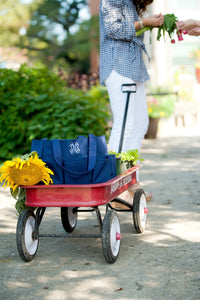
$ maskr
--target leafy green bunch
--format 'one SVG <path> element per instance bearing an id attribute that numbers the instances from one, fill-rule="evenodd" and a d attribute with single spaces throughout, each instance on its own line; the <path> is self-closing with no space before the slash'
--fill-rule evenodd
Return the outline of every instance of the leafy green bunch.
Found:
<path id="1" fill-rule="evenodd" d="M 175 32 L 177 33 L 178 39 L 179 41 L 183 40 L 182 35 L 183 34 L 179 31 L 178 30 L 176 25 L 178 21 L 178 18 L 173 14 L 165 14 L 164 16 L 164 20 L 163 25 L 162 25 L 158 27 L 157 39 L 159 42 L 162 35 L 163 35 L 164 39 L 167 31 L 172 43 L 176 40 L 172 39 L 172 38 Z M 153 27 L 148 26 L 144 26 L 144 27 L 136 32 L 137 37 L 138 36 L 149 30 L 152 31 Z"/>
<path id="2" fill-rule="evenodd" d="M 165 38 L 165 33 L 167 32 L 171 40 L 174 33 L 177 29 L 176 23 L 178 22 L 178 18 L 173 14 L 167 14 L 165 15 L 164 16 L 164 20 L 163 25 L 159 26 L 158 30 L 157 39 L 159 41 L 162 35 L 161 33 L 163 33 L 163 37 Z"/>

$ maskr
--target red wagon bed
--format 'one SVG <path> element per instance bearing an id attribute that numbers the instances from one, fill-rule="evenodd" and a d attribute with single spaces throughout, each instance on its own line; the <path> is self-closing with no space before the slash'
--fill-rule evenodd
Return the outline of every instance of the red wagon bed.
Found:
<path id="1" fill-rule="evenodd" d="M 26 186 L 26 205 L 33 207 L 91 207 L 95 206 L 104 205 L 114 199 L 119 195 L 132 186 L 137 183 L 136 178 L 136 171 L 140 166 L 137 165 L 129 169 L 122 174 L 106 182 L 97 184 L 71 185 L 47 185 L 49 186 L 42 185 Z"/>

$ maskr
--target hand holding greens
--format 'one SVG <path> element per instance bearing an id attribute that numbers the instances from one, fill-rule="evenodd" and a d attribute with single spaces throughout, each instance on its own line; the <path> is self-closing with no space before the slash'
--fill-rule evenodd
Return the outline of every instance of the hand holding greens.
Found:
<path id="1" fill-rule="evenodd" d="M 177 36 L 179 41 L 182 41 L 183 39 L 182 33 L 184 34 L 188 34 L 187 33 L 186 31 L 182 32 L 180 30 L 178 30 L 176 25 L 178 21 L 178 18 L 173 14 L 165 14 L 164 16 L 164 20 L 163 25 L 162 25 L 158 27 L 157 39 L 159 42 L 162 34 L 165 40 L 166 31 L 167 32 L 171 40 L 171 43 L 175 43 L 175 39 L 173 39 L 173 36 L 176 31 Z M 149 30 L 152 31 L 153 27 L 146 26 L 136 32 L 136 36 L 139 36 L 144 33 L 144 32 Z"/>

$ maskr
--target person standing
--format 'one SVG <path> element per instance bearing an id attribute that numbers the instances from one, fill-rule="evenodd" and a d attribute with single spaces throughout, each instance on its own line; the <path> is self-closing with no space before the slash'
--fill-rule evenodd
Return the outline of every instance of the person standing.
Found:
<path id="1" fill-rule="evenodd" d="M 137 149 L 140 153 L 142 141 L 147 131 L 149 122 L 147 104 L 144 84 L 149 78 L 146 67 L 143 60 L 143 53 L 147 53 L 143 40 L 143 34 L 137 37 L 136 32 L 145 26 L 157 27 L 163 24 L 164 17 L 161 13 L 147 17 L 143 17 L 148 5 L 152 4 L 153 0 L 100 0 L 100 83 L 107 87 L 113 118 L 113 124 L 109 141 L 109 148 L 111 151 L 118 152 L 123 119 L 126 99 L 126 94 L 121 91 L 122 84 L 136 84 L 136 93 L 131 93 L 128 113 L 122 148 L 122 152 L 132 149 Z M 137 173 L 137 179 L 139 183 L 139 177 Z"/>

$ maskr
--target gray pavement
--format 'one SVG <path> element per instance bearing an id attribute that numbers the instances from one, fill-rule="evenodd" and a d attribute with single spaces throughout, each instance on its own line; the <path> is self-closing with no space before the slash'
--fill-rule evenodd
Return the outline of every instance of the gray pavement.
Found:
<path id="1" fill-rule="evenodd" d="M 8 192 L 0 188 L 0 273 L 0 299 L 43 299 L 47 300 L 62 299 L 67 300 L 90 299 L 94 300 L 117 299 L 123 300 L 136 299 L 190 299 L 195 300 L 200 299 L 200 175 L 200 129 L 198 125 L 190 125 L 185 128 L 181 127 L 174 127 L 173 121 L 161 123 L 158 138 L 154 140 L 145 140 L 143 144 L 142 155 L 145 160 L 141 169 L 140 177 L 144 190 L 153 192 L 153 198 L 148 204 L 149 211 L 147 229 L 141 234 L 137 234 L 133 226 L 132 213 L 119 213 L 122 236 L 120 253 L 117 261 L 113 264 L 106 263 L 102 254 L 101 239 L 71 239 L 41 238 L 37 254 L 32 262 L 26 263 L 21 260 L 17 251 L 15 237 L 17 218 L 14 206 L 15 202 Z M 61 225 L 59 208 L 48 208 L 39 232 L 65 233 Z M 98 227 L 96 218 L 93 212 L 79 215 L 76 233 L 98 233 Z M 101 207 L 102 215 L 105 211 L 105 207 Z"/>

